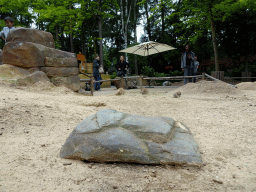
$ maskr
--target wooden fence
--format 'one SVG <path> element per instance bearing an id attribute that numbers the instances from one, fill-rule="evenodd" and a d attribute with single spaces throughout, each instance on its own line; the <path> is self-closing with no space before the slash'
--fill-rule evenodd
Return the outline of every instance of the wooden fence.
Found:
<path id="1" fill-rule="evenodd" d="M 222 81 L 220 80 L 215 78 L 205 73 L 202 73 L 202 75 L 190 76 L 182 76 L 164 77 L 148 77 L 138 76 L 120 77 L 115 79 L 111 79 L 105 80 L 95 81 L 93 76 L 91 76 L 85 73 L 82 73 L 91 79 L 80 79 L 80 82 L 90 82 L 90 88 L 91 94 L 93 97 L 94 87 L 94 83 L 98 83 L 112 81 L 121 81 L 122 88 L 123 87 L 125 87 L 125 79 L 138 79 L 139 77 L 139 84 L 141 91 L 142 89 L 142 80 L 144 79 L 149 81 L 149 87 L 150 85 L 150 81 L 155 80 L 173 80 L 173 79 L 177 80 L 181 80 L 187 78 L 195 78 L 204 80 L 207 78 L 216 81 Z M 233 87 L 238 88 L 234 85 L 226 83 L 229 85 Z"/>

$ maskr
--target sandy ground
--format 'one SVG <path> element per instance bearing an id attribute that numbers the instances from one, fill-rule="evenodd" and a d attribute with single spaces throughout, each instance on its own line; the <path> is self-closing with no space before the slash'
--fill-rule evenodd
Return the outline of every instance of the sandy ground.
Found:
<path id="1" fill-rule="evenodd" d="M 256 83 L 242 83 L 236 88 L 219 83 L 200 81 L 200 82 L 179 87 L 172 86 L 168 87 L 155 87 L 149 90 L 149 95 L 141 95 L 138 89 L 126 90 L 126 94 L 121 96 L 115 96 L 116 89 L 112 88 L 104 89 L 100 92 L 96 92 L 93 97 L 72 92 L 65 88 L 56 88 L 49 84 L 37 84 L 31 87 L 22 87 L 12 86 L 0 83 L 0 191 L 14 192 L 57 191 L 61 192 L 66 191 L 199 191 L 256 191 L 256 147 L 255 143 L 256 133 Z M 97 163 L 59 158 L 60 149 L 69 135 L 79 122 L 100 110 L 107 108 L 138 115 L 151 116 L 166 116 L 179 120 L 190 128 L 197 143 L 198 143 L 204 164 L 202 167 L 194 167 L 163 165 L 156 166 L 119 163 Z M 173 98 L 173 92 L 181 91 L 181 97 Z"/>

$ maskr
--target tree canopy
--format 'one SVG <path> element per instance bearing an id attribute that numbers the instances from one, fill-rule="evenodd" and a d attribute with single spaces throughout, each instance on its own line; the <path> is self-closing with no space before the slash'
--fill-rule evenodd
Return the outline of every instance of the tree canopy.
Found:
<path id="1" fill-rule="evenodd" d="M 152 69 L 156 72 L 169 74 L 174 73 L 175 70 L 180 71 L 180 57 L 186 43 L 190 44 L 193 52 L 198 55 L 198 59 L 201 64 L 200 71 L 221 70 L 251 70 L 253 75 L 256 75 L 255 58 L 255 32 L 254 28 L 256 21 L 256 4 L 255 0 L 128 0 L 35 0 L 0 0 L 1 17 L 0 24 L 1 29 L 5 26 L 4 17 L 11 16 L 15 21 L 15 26 L 32 27 L 52 33 L 55 40 L 56 48 L 72 52 L 85 54 L 88 62 L 92 62 L 94 54 L 101 54 L 106 72 L 117 63 L 120 55 L 118 51 L 127 47 L 140 43 L 148 41 L 154 41 L 167 44 L 177 48 L 176 50 L 169 51 L 146 57 L 137 56 L 130 54 L 127 55 L 131 68 L 131 73 L 141 73 L 147 69 Z M 136 37 L 139 23 L 143 23 L 144 33 L 138 43 Z M 167 67 L 172 65 L 172 71 Z M 2 48 L 4 44 L 2 40 L 1 44 Z"/>

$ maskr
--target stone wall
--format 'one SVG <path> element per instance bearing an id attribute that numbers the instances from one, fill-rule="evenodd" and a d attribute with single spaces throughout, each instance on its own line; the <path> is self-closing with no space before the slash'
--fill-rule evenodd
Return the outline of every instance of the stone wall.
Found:
<path id="1" fill-rule="evenodd" d="M 35 69 L 42 71 L 50 78 L 51 82 L 57 86 L 64 85 L 74 91 L 78 91 L 80 88 L 80 82 L 77 59 L 75 53 L 66 52 L 61 50 L 55 49 L 55 45 L 53 37 L 51 33 L 34 29 L 24 28 L 20 27 L 22 28 L 17 28 L 11 31 L 8 36 L 7 41 L 3 49 L 3 64 L 9 64 L 24 68 L 29 71 Z"/>

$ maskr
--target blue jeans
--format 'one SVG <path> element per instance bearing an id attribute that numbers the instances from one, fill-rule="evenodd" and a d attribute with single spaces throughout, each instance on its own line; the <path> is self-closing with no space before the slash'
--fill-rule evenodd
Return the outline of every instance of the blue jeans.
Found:
<path id="1" fill-rule="evenodd" d="M 196 83 L 196 77 L 193 78 L 193 83 Z M 196 76 L 197 74 L 198 73 L 194 71 L 193 76 Z"/>
<path id="2" fill-rule="evenodd" d="M 193 74 L 194 68 L 191 68 L 188 64 L 185 68 L 184 66 L 184 76 L 192 76 Z M 190 83 L 191 81 L 192 83 L 192 78 L 185 78 L 184 80 L 184 84 L 187 84 L 188 79 Z"/>
<path id="3" fill-rule="evenodd" d="M 94 88 L 95 90 L 100 90 L 100 83 L 94 83 Z M 95 81 L 99 81 L 100 80 L 100 76 L 95 76 L 94 79 L 95 77 Z M 98 89 L 96 89 L 96 88 L 97 88 Z"/>

